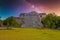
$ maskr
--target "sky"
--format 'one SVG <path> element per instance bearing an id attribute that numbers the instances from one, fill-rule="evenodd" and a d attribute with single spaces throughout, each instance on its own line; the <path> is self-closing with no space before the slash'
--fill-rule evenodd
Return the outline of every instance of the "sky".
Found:
<path id="1" fill-rule="evenodd" d="M 6 18 L 10 16 L 19 16 L 20 13 L 27 13 L 33 11 L 35 11 L 39 13 L 54 13 L 60 16 L 60 0 L 0 0 L 0 15 L 3 19 Z"/>

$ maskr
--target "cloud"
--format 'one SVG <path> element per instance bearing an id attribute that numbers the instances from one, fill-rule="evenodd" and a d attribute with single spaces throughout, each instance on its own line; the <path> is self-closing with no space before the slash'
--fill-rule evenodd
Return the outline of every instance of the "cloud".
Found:
<path id="1" fill-rule="evenodd" d="M 20 6 L 23 2 L 23 0 L 0 0 L 0 6 L 4 7 L 9 6 L 7 7 L 11 6 L 15 6 L 20 4 Z"/>
<path id="2" fill-rule="evenodd" d="M 37 4 L 48 5 L 52 5 L 60 3 L 60 0 L 25 0 L 28 2 L 32 4 Z"/>

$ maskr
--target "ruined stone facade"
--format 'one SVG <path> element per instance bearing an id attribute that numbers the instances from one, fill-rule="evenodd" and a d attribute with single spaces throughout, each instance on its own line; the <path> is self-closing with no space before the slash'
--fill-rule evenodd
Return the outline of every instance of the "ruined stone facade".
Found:
<path id="1" fill-rule="evenodd" d="M 16 18 L 18 22 L 20 21 L 22 25 L 21 26 L 21 27 L 26 28 L 27 27 L 31 28 L 32 27 L 37 28 L 41 28 L 42 27 L 41 18 L 45 17 L 46 15 L 46 13 L 38 13 L 34 11 L 33 12 L 27 13 L 21 13 L 19 17 L 20 19 L 20 20 Z"/>

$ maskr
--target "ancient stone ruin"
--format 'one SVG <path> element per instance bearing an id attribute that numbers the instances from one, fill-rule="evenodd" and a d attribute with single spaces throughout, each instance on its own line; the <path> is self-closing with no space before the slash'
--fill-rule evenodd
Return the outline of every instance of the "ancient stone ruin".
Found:
<path id="1" fill-rule="evenodd" d="M 32 27 L 37 28 L 41 28 L 43 26 L 41 22 L 41 18 L 45 17 L 46 15 L 46 13 L 38 13 L 34 11 L 33 12 L 27 13 L 21 13 L 19 17 L 15 19 L 19 22 L 21 22 L 21 27 L 26 28 L 27 27 L 31 28 Z"/>

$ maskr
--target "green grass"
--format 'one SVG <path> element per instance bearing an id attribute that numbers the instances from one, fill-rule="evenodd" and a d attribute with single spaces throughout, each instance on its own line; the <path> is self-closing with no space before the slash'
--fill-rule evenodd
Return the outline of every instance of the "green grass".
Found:
<path id="1" fill-rule="evenodd" d="M 28 28 L 16 28 L 13 30 L 0 30 L 0 40 L 60 40 L 60 31 L 58 30 L 46 29 L 40 29 Z"/>

